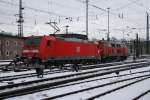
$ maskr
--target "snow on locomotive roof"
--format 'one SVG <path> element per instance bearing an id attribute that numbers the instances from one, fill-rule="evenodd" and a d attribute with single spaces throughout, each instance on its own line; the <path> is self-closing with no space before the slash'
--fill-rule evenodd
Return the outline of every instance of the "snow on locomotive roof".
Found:
<path id="1" fill-rule="evenodd" d="M 98 41 L 101 42 L 106 45 L 110 47 L 126 47 L 125 43 L 123 43 L 119 41 L 111 41 L 103 40 Z"/>
<path id="2" fill-rule="evenodd" d="M 67 41 L 81 42 L 84 43 L 91 43 L 89 42 L 94 43 L 94 41 L 89 41 L 86 35 L 73 33 L 68 33 L 70 34 L 50 34 L 50 36 L 54 36 L 55 38 L 59 40 L 59 39 L 62 40 L 60 39 Z"/>
<path id="3" fill-rule="evenodd" d="M 88 40 L 87 36 L 82 34 L 70 33 L 72 34 L 50 34 L 50 36 L 54 36 L 56 38 L 64 38 L 77 39 Z"/>

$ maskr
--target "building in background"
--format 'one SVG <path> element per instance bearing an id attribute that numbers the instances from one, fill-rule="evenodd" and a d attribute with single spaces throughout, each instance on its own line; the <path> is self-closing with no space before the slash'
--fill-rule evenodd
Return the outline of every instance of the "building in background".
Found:
<path id="1" fill-rule="evenodd" d="M 6 32 L 0 32 L 0 58 L 1 60 L 10 59 L 15 59 L 13 58 L 17 55 L 21 55 L 21 53 L 24 41 L 24 39 L 25 38 L 16 36 L 9 34 L 4 33 Z"/>

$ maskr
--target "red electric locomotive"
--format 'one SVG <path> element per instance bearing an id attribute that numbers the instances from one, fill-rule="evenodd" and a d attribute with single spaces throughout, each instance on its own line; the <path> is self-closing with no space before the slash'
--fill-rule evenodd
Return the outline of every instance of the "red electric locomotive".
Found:
<path id="1" fill-rule="evenodd" d="M 32 36 L 27 38 L 24 45 L 22 55 L 25 58 L 29 58 L 33 60 L 31 61 L 36 61 L 47 64 L 52 65 L 64 64 L 69 63 L 73 64 L 76 63 L 76 64 L 83 63 L 100 61 L 101 59 L 101 54 L 99 49 L 98 42 L 96 42 L 88 41 L 86 36 L 85 35 L 75 34 L 55 34 L 57 35 L 52 35 L 48 36 L 38 37 Z"/>
<path id="2" fill-rule="evenodd" d="M 37 37 L 38 36 L 33 36 L 26 38 L 23 49 L 22 55 L 24 59 L 27 59 L 34 63 L 36 62 L 41 63 L 47 65 L 52 65 L 69 64 L 73 64 L 93 63 L 99 62 L 110 59 L 125 59 L 129 55 L 127 47 L 124 44 L 120 43 L 111 42 L 105 41 L 88 41 L 86 35 L 76 34 L 53 34 L 53 35 Z"/>
<path id="3" fill-rule="evenodd" d="M 115 60 L 125 60 L 129 55 L 129 53 L 128 49 L 125 44 L 118 42 L 108 41 L 110 42 L 106 41 L 99 41 L 99 44 L 101 52 L 101 57 L 102 61 Z"/>

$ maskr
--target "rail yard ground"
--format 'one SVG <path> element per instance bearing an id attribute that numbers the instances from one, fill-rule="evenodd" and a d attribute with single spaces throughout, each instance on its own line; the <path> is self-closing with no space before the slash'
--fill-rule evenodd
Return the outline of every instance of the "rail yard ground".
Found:
<path id="1" fill-rule="evenodd" d="M 50 71 L 49 69 L 44 70 L 44 77 L 42 78 L 37 78 L 35 71 L 36 70 L 29 70 L 18 72 L 9 71 L 5 72 L 1 71 L 0 76 L 0 97 L 1 99 L 12 100 L 42 100 L 40 99 L 49 100 L 53 99 L 60 100 L 71 100 L 69 99 L 76 100 L 121 100 L 149 100 L 150 94 L 149 95 L 150 89 L 149 87 L 150 83 L 150 59 L 148 58 L 138 59 L 135 61 L 133 61 L 131 56 L 128 60 L 119 62 L 114 62 L 101 64 L 89 65 L 85 65 L 81 66 L 81 68 L 79 72 L 74 72 L 71 70 L 67 69 L 61 70 L 57 68 L 54 69 Z M 7 63 L 5 61 L 5 64 L 9 64 Z M 1 61 L 1 63 L 4 63 L 4 62 Z"/>

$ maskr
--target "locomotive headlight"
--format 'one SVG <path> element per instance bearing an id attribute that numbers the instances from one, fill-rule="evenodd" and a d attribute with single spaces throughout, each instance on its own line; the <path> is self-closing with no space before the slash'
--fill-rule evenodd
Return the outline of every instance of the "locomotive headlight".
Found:
<path id="1" fill-rule="evenodd" d="M 23 53 L 28 53 L 30 51 L 28 50 L 23 50 Z"/>
<path id="2" fill-rule="evenodd" d="M 35 50 L 23 50 L 23 53 L 39 53 L 39 50 L 37 49 L 33 49 Z"/>

